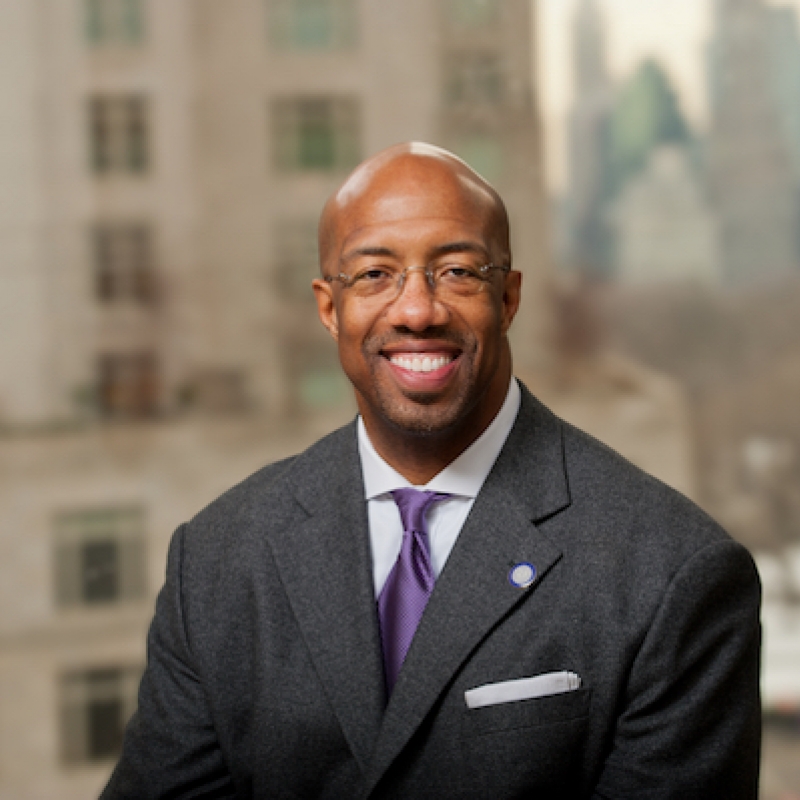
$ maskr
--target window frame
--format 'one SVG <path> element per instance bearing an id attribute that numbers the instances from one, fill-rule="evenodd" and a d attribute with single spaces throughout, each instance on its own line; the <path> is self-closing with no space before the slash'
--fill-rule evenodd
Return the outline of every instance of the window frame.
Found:
<path id="1" fill-rule="evenodd" d="M 152 154 L 152 116 L 150 99 L 144 92 L 124 92 L 118 93 L 100 92 L 89 95 L 87 106 L 88 147 L 90 170 L 98 177 L 114 174 L 123 174 L 131 176 L 145 175 L 151 170 Z"/>
<path id="2" fill-rule="evenodd" d="M 362 107 L 360 97 L 354 93 L 316 94 L 277 95 L 271 98 L 269 112 L 271 118 L 272 146 L 271 161 L 273 169 L 279 174 L 342 174 L 355 167 L 361 161 L 362 147 Z"/>
<path id="3" fill-rule="evenodd" d="M 59 715 L 61 762 L 68 766 L 96 765 L 113 762 L 120 754 L 125 726 L 136 709 L 138 687 L 143 671 L 142 666 L 118 666 L 114 665 L 65 670 L 58 678 Z"/>
<path id="4" fill-rule="evenodd" d="M 53 577 L 55 606 L 61 610 L 89 609 L 113 607 L 143 601 L 147 596 L 147 548 L 144 507 L 139 504 L 126 504 L 117 506 L 95 506 L 56 512 L 53 523 Z M 113 554 L 104 567 L 103 561 L 87 559 L 87 554 L 100 546 L 105 547 Z M 113 573 L 104 572 L 110 563 L 113 567 Z"/>
<path id="5" fill-rule="evenodd" d="M 357 0 L 264 0 L 266 9 L 267 35 L 270 46 L 280 52 L 334 52 L 355 49 L 359 37 Z M 312 15 L 315 10 L 318 16 L 316 33 L 312 36 Z M 306 6 L 304 19 L 302 5 Z"/>

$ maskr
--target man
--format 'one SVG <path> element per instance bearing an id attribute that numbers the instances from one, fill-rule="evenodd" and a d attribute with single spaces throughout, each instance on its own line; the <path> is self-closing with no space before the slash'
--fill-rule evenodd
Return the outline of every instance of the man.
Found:
<path id="1" fill-rule="evenodd" d="M 557 419 L 513 379 L 508 331 L 519 305 L 521 274 L 512 270 L 506 211 L 494 190 L 457 158 L 432 146 L 413 144 L 390 148 L 359 167 L 327 204 L 319 227 L 323 278 L 314 282 L 320 318 L 338 344 L 342 367 L 354 386 L 360 418 L 292 459 L 269 466 L 214 502 L 175 534 L 149 640 L 149 661 L 119 764 L 103 798 L 567 798 L 736 800 L 756 797 L 759 741 L 759 586 L 750 556 L 696 507 L 586 435 Z"/>

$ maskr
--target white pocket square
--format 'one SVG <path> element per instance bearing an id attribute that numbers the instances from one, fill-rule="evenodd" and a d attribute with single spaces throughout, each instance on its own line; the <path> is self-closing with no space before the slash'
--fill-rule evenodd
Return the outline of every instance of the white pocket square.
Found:
<path id="1" fill-rule="evenodd" d="M 576 673 L 561 671 L 525 678 L 484 685 L 464 692 L 467 706 L 471 709 L 552 695 L 577 690 L 581 685 L 581 679 Z"/>

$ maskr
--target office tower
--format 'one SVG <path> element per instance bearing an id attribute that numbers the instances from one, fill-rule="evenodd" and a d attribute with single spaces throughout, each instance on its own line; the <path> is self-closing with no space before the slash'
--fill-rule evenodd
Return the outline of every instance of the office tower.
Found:
<path id="1" fill-rule="evenodd" d="M 617 195 L 629 180 L 645 167 L 653 151 L 658 147 L 671 145 L 688 149 L 692 146 L 691 133 L 680 109 L 679 101 L 667 73 L 655 59 L 645 59 L 630 77 L 616 91 L 610 119 L 609 130 L 608 162 L 610 194 Z"/>
<path id="2" fill-rule="evenodd" d="M 768 279 L 796 272 L 799 260 L 797 242 L 798 206 L 795 177 L 789 145 L 785 137 L 770 80 L 766 10 L 759 0 L 714 0 L 714 31 L 709 50 L 709 68 L 711 127 L 708 145 L 709 184 L 713 203 L 720 217 L 723 272 L 728 283 L 745 283 Z"/>
<path id="3" fill-rule="evenodd" d="M 701 178 L 685 147 L 665 144 L 651 149 L 646 165 L 629 179 L 615 202 L 613 215 L 616 235 L 616 274 L 620 282 L 627 284 L 648 284 L 686 282 L 716 286 L 720 283 L 719 230 L 718 221 L 707 199 Z"/>
<path id="4" fill-rule="evenodd" d="M 798 36 L 798 20 L 796 10 L 787 6 L 767 7 L 768 33 L 768 51 L 771 79 L 777 110 L 792 157 L 796 182 L 800 185 L 800 103 L 796 102 L 800 94 L 800 36 Z"/>
<path id="5" fill-rule="evenodd" d="M 574 22 L 573 35 L 574 69 L 574 103 L 569 124 L 569 177 L 567 193 L 567 259 L 571 267 L 583 273 L 597 277 L 607 275 L 610 269 L 611 251 L 608 227 L 604 214 L 604 206 L 609 194 L 609 123 L 612 104 L 612 90 L 605 61 L 603 22 L 597 0 L 581 0 Z"/>

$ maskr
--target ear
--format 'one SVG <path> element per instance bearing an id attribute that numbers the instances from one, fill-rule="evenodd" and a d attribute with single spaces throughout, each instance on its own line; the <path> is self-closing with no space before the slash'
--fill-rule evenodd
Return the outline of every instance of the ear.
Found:
<path id="1" fill-rule="evenodd" d="M 339 329 L 338 328 L 338 317 L 331 284 L 321 279 L 315 279 L 312 284 L 316 299 L 319 318 L 333 339 L 338 342 Z"/>
<path id="2" fill-rule="evenodd" d="M 522 273 L 516 270 L 511 270 L 505 276 L 504 290 L 502 301 L 502 330 L 503 334 L 507 333 L 516 315 L 520 304 L 521 296 Z"/>

